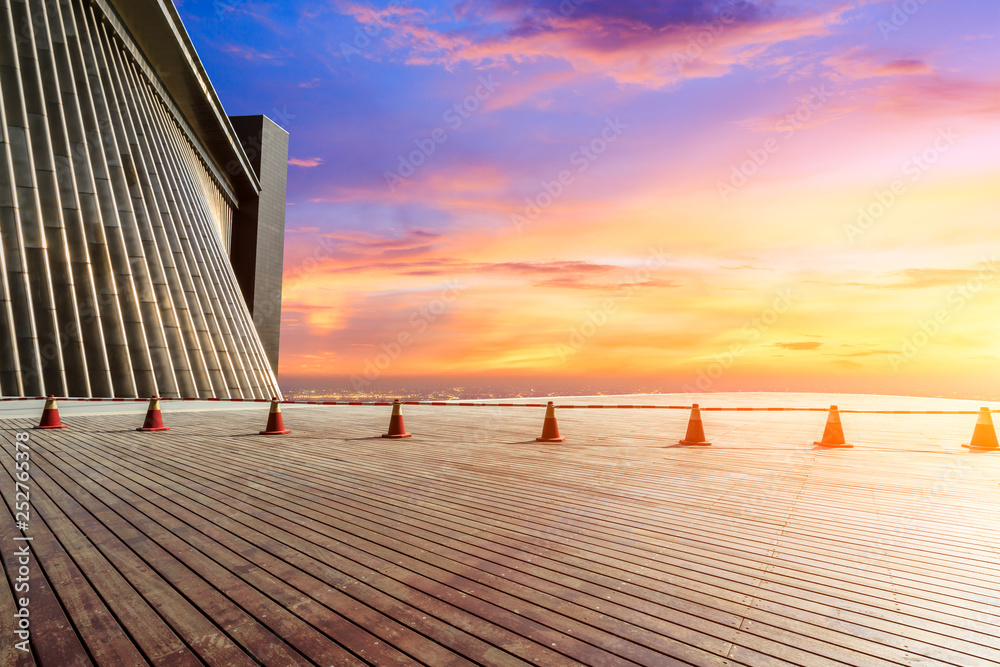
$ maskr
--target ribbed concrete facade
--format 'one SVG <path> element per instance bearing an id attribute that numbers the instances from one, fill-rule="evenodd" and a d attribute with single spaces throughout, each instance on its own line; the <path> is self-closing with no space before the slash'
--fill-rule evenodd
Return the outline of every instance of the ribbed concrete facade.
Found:
<path id="1" fill-rule="evenodd" d="M 141 35 L 156 28 L 125 22 L 129 16 L 148 15 L 165 25 L 180 26 L 172 6 L 153 0 L 138 3 L 79 0 L 0 0 L 0 379 L 3 395 L 251 397 L 277 396 L 279 389 L 228 259 L 234 210 L 259 193 L 237 141 L 233 159 L 218 152 L 232 144 L 224 114 L 217 128 L 196 113 L 218 106 L 210 85 L 188 85 L 204 74 L 190 46 L 169 34 L 146 34 L 146 39 L 169 40 L 178 56 L 145 58 Z M 182 84 L 204 95 L 195 105 L 176 94 Z"/>

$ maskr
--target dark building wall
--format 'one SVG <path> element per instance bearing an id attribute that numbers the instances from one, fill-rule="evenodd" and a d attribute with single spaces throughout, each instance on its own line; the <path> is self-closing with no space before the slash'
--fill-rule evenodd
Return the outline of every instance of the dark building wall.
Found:
<path id="1" fill-rule="evenodd" d="M 231 116 L 230 120 L 249 160 L 259 179 L 261 190 L 259 198 L 242 203 L 234 216 L 231 245 L 231 261 L 256 328 L 273 370 L 277 373 L 279 351 L 282 277 L 288 154 L 288 133 L 264 115 L 249 116 Z"/>

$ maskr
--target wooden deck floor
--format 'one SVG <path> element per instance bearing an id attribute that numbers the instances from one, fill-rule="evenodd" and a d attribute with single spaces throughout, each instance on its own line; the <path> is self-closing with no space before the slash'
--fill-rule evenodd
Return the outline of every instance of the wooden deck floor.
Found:
<path id="1" fill-rule="evenodd" d="M 383 440 L 389 408 L 289 406 L 283 415 L 292 435 L 274 438 L 251 435 L 264 426 L 266 405 L 260 411 L 164 412 L 170 432 L 137 434 L 135 415 L 74 416 L 66 404 L 63 431 L 31 431 L 31 624 L 35 655 L 13 650 L 14 496 L 14 434 L 37 423 L 37 419 L 2 419 L 0 539 L 8 577 L 0 577 L 0 665 L 53 665 L 489 665 L 1000 665 L 1000 454 L 974 454 L 958 447 L 971 434 L 975 416 L 844 415 L 851 450 L 818 450 L 810 444 L 822 434 L 822 413 L 705 413 L 710 448 L 666 447 L 682 436 L 687 414 L 671 411 L 563 411 L 558 415 L 566 444 L 536 444 L 543 410 L 518 408 L 406 408 L 411 440 Z"/>

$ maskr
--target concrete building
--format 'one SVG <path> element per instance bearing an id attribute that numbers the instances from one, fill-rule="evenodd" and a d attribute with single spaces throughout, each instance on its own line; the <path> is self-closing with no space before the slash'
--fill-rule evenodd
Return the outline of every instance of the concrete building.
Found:
<path id="1" fill-rule="evenodd" d="M 0 393 L 7 395 L 227 397 L 260 398 L 279 395 L 276 377 L 288 134 L 263 116 L 228 119 L 170 0 L 0 0 Z"/>
<path id="2" fill-rule="evenodd" d="M 285 207 L 288 154 L 288 134 L 265 115 L 234 117 L 230 119 L 258 178 L 261 189 L 259 197 L 249 201 L 235 213 L 231 247 L 232 262 L 245 300 L 272 367 L 278 368 L 278 346 L 279 342 Z"/>

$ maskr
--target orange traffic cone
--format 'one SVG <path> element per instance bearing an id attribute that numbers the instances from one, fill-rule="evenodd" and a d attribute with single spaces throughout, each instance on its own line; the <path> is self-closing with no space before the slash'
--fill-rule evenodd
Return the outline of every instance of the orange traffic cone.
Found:
<path id="1" fill-rule="evenodd" d="M 61 424 L 61 422 L 56 401 L 54 395 L 50 395 L 46 400 L 40 422 L 34 429 L 63 429 L 68 427 Z"/>
<path id="2" fill-rule="evenodd" d="M 142 427 L 135 430 L 138 431 L 166 431 L 170 428 L 164 426 L 160 407 L 160 402 L 158 396 L 153 396 L 150 400 L 146 416 Z"/>
<path id="3" fill-rule="evenodd" d="M 413 437 L 412 435 L 406 432 L 403 418 L 401 412 L 401 405 L 398 399 L 393 401 L 393 406 L 388 433 L 382 435 L 381 437 L 396 439 Z"/>
<path id="4" fill-rule="evenodd" d="M 259 434 L 264 435 L 274 435 L 287 434 L 292 431 L 284 428 L 283 419 L 280 407 L 280 402 L 275 396 L 271 401 L 266 430 L 260 431 Z"/>
<path id="5" fill-rule="evenodd" d="M 840 418 L 840 414 L 837 405 L 831 405 L 822 440 L 813 442 L 815 445 L 838 448 L 852 448 L 854 445 L 846 443 Z"/>
<path id="6" fill-rule="evenodd" d="M 970 449 L 993 450 L 1000 448 L 996 431 L 994 426 L 989 408 L 982 407 L 979 413 L 972 438 L 970 443 L 962 446 Z"/>
<path id="7" fill-rule="evenodd" d="M 553 402 L 549 401 L 547 405 L 543 424 L 542 435 L 535 439 L 539 442 L 564 442 L 566 438 L 560 435 Z"/>
<path id="8" fill-rule="evenodd" d="M 712 444 L 706 438 L 700 413 L 700 409 L 698 404 L 693 404 L 686 433 L 685 438 L 679 441 L 679 444 L 691 446 L 709 446 Z"/>

